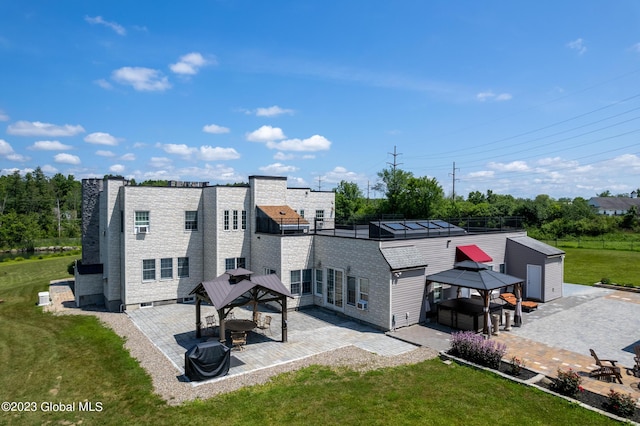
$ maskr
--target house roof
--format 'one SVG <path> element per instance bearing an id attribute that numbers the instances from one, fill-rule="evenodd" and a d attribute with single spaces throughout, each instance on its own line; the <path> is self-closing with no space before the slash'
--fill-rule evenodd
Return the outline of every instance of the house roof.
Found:
<path id="1" fill-rule="evenodd" d="M 270 218 L 276 222 L 282 224 L 310 224 L 307 220 L 302 217 L 290 207 L 286 205 L 282 205 L 280 206 L 258 206 L 258 208 Z"/>
<path id="2" fill-rule="evenodd" d="M 628 210 L 632 206 L 640 207 L 640 198 L 620 197 L 592 197 L 587 204 L 589 204 L 596 207 L 600 209 L 609 210 Z"/>
<path id="3" fill-rule="evenodd" d="M 564 251 L 552 246 L 527 236 L 521 236 L 517 237 L 509 237 L 508 240 L 510 240 L 547 256 L 557 256 L 565 254 Z"/>
<path id="4" fill-rule="evenodd" d="M 473 245 L 456 246 L 456 260 L 458 261 L 469 260 L 482 263 L 487 262 L 491 262 L 493 259 L 486 253 L 476 245 L 472 244 Z"/>
<path id="5" fill-rule="evenodd" d="M 419 250 L 415 246 L 411 245 L 410 246 L 390 247 L 385 247 L 380 249 L 391 270 L 397 270 L 417 268 L 427 266 L 427 254 Z"/>
<path id="6" fill-rule="evenodd" d="M 426 276 L 426 281 L 436 282 L 479 290 L 493 290 L 523 282 L 522 279 L 495 271 L 489 270 L 487 266 L 479 262 L 467 261 L 463 261 L 455 264 L 453 269 Z"/>

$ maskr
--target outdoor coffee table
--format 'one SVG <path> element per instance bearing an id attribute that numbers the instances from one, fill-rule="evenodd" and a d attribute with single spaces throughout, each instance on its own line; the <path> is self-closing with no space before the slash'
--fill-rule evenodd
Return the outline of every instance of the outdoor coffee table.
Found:
<path id="1" fill-rule="evenodd" d="M 234 331 L 244 331 L 244 332 L 252 330 L 256 328 L 257 326 L 256 322 L 246 319 L 233 319 L 225 321 L 225 326 L 227 330 Z"/>

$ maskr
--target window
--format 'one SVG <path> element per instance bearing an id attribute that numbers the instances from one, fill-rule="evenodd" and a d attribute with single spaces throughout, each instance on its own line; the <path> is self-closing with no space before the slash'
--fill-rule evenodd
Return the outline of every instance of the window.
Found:
<path id="1" fill-rule="evenodd" d="M 499 272 L 504 274 L 505 272 L 506 274 L 506 268 L 504 263 L 499 265 Z"/>
<path id="2" fill-rule="evenodd" d="M 224 224 L 224 230 L 229 230 L 229 210 L 224 210 L 223 216 Z"/>
<path id="3" fill-rule="evenodd" d="M 303 270 L 302 271 L 302 293 L 305 294 L 311 294 L 312 292 L 312 269 L 305 269 Z"/>
<path id="4" fill-rule="evenodd" d="M 300 213 L 301 218 L 304 218 L 305 214 L 305 213 L 304 209 L 301 209 L 299 215 Z"/>
<path id="5" fill-rule="evenodd" d="M 187 257 L 179 257 L 178 260 L 178 277 L 180 278 L 184 278 L 189 277 L 189 258 Z"/>
<path id="6" fill-rule="evenodd" d="M 242 230 L 246 230 L 247 228 L 247 214 L 246 210 L 242 210 L 241 215 L 241 224 Z"/>
<path id="7" fill-rule="evenodd" d="M 334 293 L 335 289 L 334 272 L 336 272 L 332 269 L 328 268 L 327 271 L 327 303 L 333 305 L 334 303 Z"/>
<path id="8" fill-rule="evenodd" d="M 148 233 L 149 231 L 150 220 L 149 219 L 149 211 L 136 211 L 134 220 L 135 228 L 135 233 Z"/>
<path id="9" fill-rule="evenodd" d="M 324 219 L 324 210 L 316 210 L 316 219 L 319 221 L 323 221 Z"/>
<path id="10" fill-rule="evenodd" d="M 143 279 L 144 281 L 155 280 L 156 278 L 155 265 L 155 259 L 147 259 L 143 260 Z"/>
<path id="11" fill-rule="evenodd" d="M 299 295 L 300 294 L 301 286 L 301 271 L 299 270 L 294 270 L 290 271 L 290 289 L 291 293 L 295 295 Z"/>
<path id="12" fill-rule="evenodd" d="M 225 270 L 232 270 L 238 268 L 246 268 L 246 259 L 241 257 L 237 258 L 226 258 L 225 261 Z"/>
<path id="13" fill-rule="evenodd" d="M 233 229 L 236 230 L 238 229 L 238 212 L 237 210 L 233 210 Z"/>
<path id="14" fill-rule="evenodd" d="M 229 258 L 225 259 L 225 270 L 231 270 L 235 269 L 235 258 Z"/>
<path id="15" fill-rule="evenodd" d="M 355 306 L 356 302 L 356 277 L 351 276 L 347 276 L 347 304 L 350 305 Z"/>
<path id="16" fill-rule="evenodd" d="M 315 281 L 316 287 L 315 291 L 317 295 L 322 295 L 323 293 L 323 270 L 321 269 L 316 269 L 315 272 Z"/>
<path id="17" fill-rule="evenodd" d="M 360 278 L 359 281 L 359 296 L 358 300 L 369 302 L 369 279 L 365 278 Z"/>
<path id="18" fill-rule="evenodd" d="M 263 272 L 265 275 L 276 274 L 276 271 L 273 269 L 268 268 L 264 268 L 263 271 Z"/>
<path id="19" fill-rule="evenodd" d="M 173 265 L 172 258 L 162 258 L 161 261 L 161 276 L 160 274 L 161 279 L 169 279 L 173 278 Z"/>
<path id="20" fill-rule="evenodd" d="M 185 230 L 197 231 L 198 227 L 198 218 L 197 211 L 185 211 Z"/>
<path id="21" fill-rule="evenodd" d="M 443 299 L 444 295 L 443 286 L 441 283 L 434 282 L 433 285 L 433 302 L 436 303 L 440 303 Z"/>

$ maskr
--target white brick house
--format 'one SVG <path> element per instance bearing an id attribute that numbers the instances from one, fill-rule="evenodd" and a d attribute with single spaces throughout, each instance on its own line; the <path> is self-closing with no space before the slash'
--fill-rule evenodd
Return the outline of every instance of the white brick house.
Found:
<path id="1" fill-rule="evenodd" d="M 145 187 L 129 185 L 124 179 L 83 179 L 83 258 L 76 270 L 75 296 L 77 305 L 104 304 L 110 310 L 132 309 L 157 304 L 187 301 L 191 290 L 203 281 L 211 280 L 228 270 L 241 266 L 258 274 L 276 273 L 295 296 L 288 307 L 323 306 L 386 330 L 424 321 L 438 298 L 450 296 L 446 288 L 438 289 L 434 301 L 434 289 L 426 287 L 425 276 L 451 268 L 459 254 L 459 246 L 477 245 L 493 260 L 488 263 L 504 272 L 526 270 L 529 261 L 550 265 L 544 259 L 551 257 L 563 259 L 563 253 L 555 249 L 544 249 L 543 258 L 520 256 L 505 264 L 509 238 L 518 238 L 521 246 L 527 233 L 519 229 L 501 229 L 490 232 L 467 232 L 461 228 L 441 228 L 427 221 L 404 225 L 400 223 L 347 230 L 334 227 L 335 194 L 303 188 L 287 188 L 285 177 L 250 176 L 248 185 L 226 186 L 174 182 L 168 187 Z M 562 288 L 556 283 L 545 283 L 543 288 Z M 557 273 L 548 274 L 549 279 L 562 280 Z"/>

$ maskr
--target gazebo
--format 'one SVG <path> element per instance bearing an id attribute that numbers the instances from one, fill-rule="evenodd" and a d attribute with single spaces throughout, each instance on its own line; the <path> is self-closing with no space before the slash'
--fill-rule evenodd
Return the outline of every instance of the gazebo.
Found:
<path id="1" fill-rule="evenodd" d="M 287 298 L 294 298 L 290 292 L 275 274 L 254 276 L 252 271 L 242 268 L 238 268 L 233 270 L 229 270 L 211 281 L 200 282 L 189 294 L 196 296 L 196 337 L 201 337 L 201 305 L 203 301 L 212 305 L 216 308 L 220 322 L 220 336 L 221 342 L 225 337 L 225 319 L 233 308 L 252 304 L 254 320 L 257 314 L 257 304 L 262 303 L 275 302 L 280 305 L 282 314 L 282 342 L 287 342 Z"/>
<path id="2" fill-rule="evenodd" d="M 483 301 L 484 322 L 483 327 L 483 333 L 490 335 L 491 324 L 489 315 L 490 299 L 491 291 L 497 289 L 513 285 L 515 289 L 517 301 L 516 311 L 514 317 L 514 322 L 517 326 L 521 325 L 522 319 L 522 312 L 521 303 L 523 279 L 498 272 L 490 270 L 487 265 L 469 260 L 465 260 L 455 264 L 453 269 L 443 271 L 426 277 L 427 283 L 434 282 L 477 290 L 480 294 Z"/>

